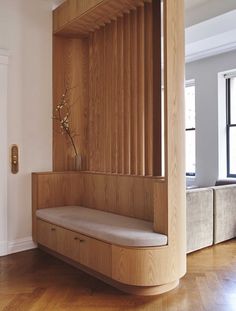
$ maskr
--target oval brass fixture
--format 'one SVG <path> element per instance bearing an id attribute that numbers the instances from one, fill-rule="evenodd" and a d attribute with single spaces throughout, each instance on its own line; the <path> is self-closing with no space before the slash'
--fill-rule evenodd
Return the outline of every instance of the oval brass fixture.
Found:
<path id="1" fill-rule="evenodd" d="M 11 146 L 11 172 L 14 174 L 18 173 L 19 169 L 19 153 L 18 146 L 14 144 L 14 145 Z"/>

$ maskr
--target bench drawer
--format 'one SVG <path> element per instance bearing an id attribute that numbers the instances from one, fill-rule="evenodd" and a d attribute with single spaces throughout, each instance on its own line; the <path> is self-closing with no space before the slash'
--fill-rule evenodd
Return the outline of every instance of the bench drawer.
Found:
<path id="1" fill-rule="evenodd" d="M 57 229 L 59 229 L 57 233 L 58 237 L 57 252 L 77 262 L 79 262 L 80 250 L 80 235 L 77 233 L 73 231 L 60 227 Z"/>
<path id="2" fill-rule="evenodd" d="M 42 220 L 38 219 L 37 222 L 37 239 L 38 243 L 54 251 L 79 263 L 91 269 L 103 274 L 107 276 L 111 276 L 111 254 L 112 250 L 110 244 L 91 238 L 81 234 L 52 224 Z"/>
<path id="3" fill-rule="evenodd" d="M 57 231 L 58 233 L 58 228 L 57 226 L 39 219 L 37 221 L 37 239 L 38 243 L 43 245 L 55 251 L 57 250 L 58 238 Z"/>
<path id="4" fill-rule="evenodd" d="M 107 276 L 111 276 L 111 245 L 97 240 L 80 234 L 80 258 L 79 262 L 83 265 L 88 267 Z"/>

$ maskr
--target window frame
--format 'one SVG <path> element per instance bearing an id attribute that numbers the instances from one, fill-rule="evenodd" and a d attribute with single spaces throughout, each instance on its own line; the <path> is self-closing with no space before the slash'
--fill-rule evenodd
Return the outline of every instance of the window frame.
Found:
<path id="1" fill-rule="evenodd" d="M 227 156 L 226 154 L 227 164 L 227 177 L 232 178 L 236 178 L 236 174 L 232 174 L 230 171 L 230 129 L 234 127 L 236 127 L 236 123 L 231 123 L 231 78 L 233 77 L 229 77 L 227 78 L 226 79 L 226 150 Z"/>
<path id="2" fill-rule="evenodd" d="M 185 88 L 194 86 L 195 90 L 196 90 L 195 84 L 195 80 L 190 80 L 185 82 Z M 196 166 L 195 168 L 195 172 L 187 172 L 186 170 L 186 176 L 189 177 L 195 177 L 196 175 Z M 193 127 L 189 128 L 185 127 L 185 132 L 190 131 L 195 131 L 195 138 L 196 136 L 196 124 L 195 122 L 195 127 Z M 196 148 L 195 150 L 195 166 L 196 164 Z M 195 112 L 196 110 L 196 101 L 195 103 Z M 196 147 L 196 139 L 195 141 L 195 149 Z M 186 108 L 186 104 L 185 102 L 185 106 Z"/>

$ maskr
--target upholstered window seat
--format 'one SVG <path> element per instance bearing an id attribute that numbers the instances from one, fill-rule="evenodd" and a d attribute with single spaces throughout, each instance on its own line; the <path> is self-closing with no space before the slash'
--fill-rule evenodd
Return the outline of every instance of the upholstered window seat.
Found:
<path id="1" fill-rule="evenodd" d="M 37 210 L 36 215 L 39 218 L 43 220 L 76 232 L 96 238 L 112 244 L 135 247 L 143 247 L 162 246 L 167 244 L 167 236 L 162 234 L 156 233 L 153 230 L 153 223 L 147 221 L 114 214 L 78 206 L 67 206 L 63 207 L 57 207 L 41 209 Z"/>

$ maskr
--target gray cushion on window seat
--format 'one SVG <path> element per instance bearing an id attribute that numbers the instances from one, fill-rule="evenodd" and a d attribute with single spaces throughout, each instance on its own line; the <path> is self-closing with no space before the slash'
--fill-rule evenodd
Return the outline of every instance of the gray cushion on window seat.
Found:
<path id="1" fill-rule="evenodd" d="M 199 188 L 195 189 L 187 190 L 186 194 L 187 224 L 187 253 L 209 246 L 213 244 L 213 190 L 210 188 Z"/>
<path id="2" fill-rule="evenodd" d="M 140 247 L 159 246 L 167 245 L 167 236 L 162 234 L 156 233 L 153 230 L 153 223 L 138 219 L 118 215 L 97 210 L 78 206 L 65 206 L 63 207 L 56 207 L 37 210 L 36 214 L 38 218 L 74 231 L 114 244 L 126 246 Z"/>
<path id="3" fill-rule="evenodd" d="M 236 237 L 236 185 L 226 185 L 224 186 L 218 186 L 213 188 L 214 192 L 214 244 Z"/>

